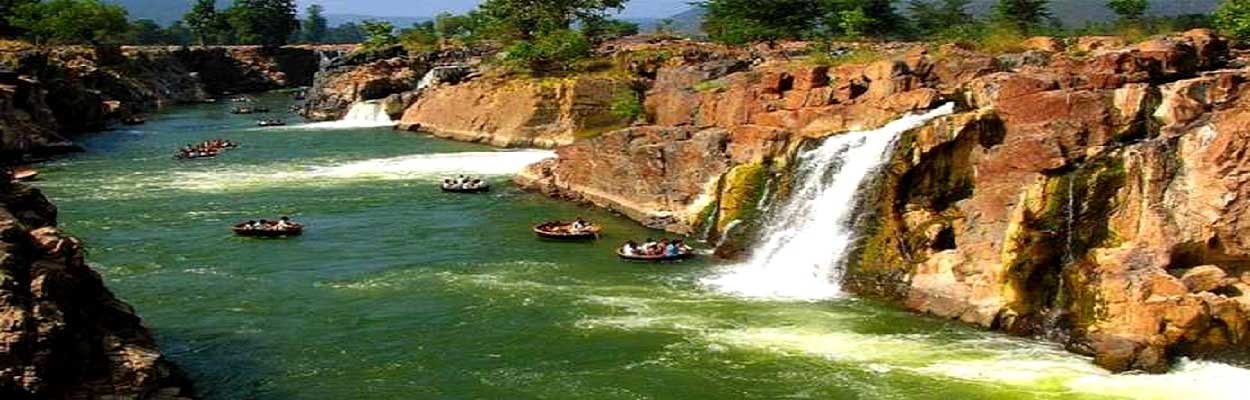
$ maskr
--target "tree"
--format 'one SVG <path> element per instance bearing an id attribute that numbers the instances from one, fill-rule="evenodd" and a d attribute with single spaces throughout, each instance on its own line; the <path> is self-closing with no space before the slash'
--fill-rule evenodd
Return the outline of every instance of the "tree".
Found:
<path id="1" fill-rule="evenodd" d="M 1215 12 L 1215 26 L 1225 33 L 1240 40 L 1250 40 L 1250 0 L 1226 0 Z"/>
<path id="2" fill-rule="evenodd" d="M 152 45 L 167 44 L 171 41 L 166 31 L 158 24 L 154 21 L 149 19 L 141 19 L 133 22 L 130 27 L 130 39 L 133 44 L 142 45 Z"/>
<path id="3" fill-rule="evenodd" d="M 120 6 L 104 4 L 98 0 L 53 0 L 45 2 L 22 4 L 15 9 L 13 15 L 9 17 L 9 22 L 12 26 L 23 30 L 37 43 L 53 42 L 58 43 L 79 43 L 98 44 L 108 41 L 117 41 L 129 28 L 126 10 Z"/>
<path id="4" fill-rule="evenodd" d="M 514 39 L 525 41 L 533 39 L 541 35 L 566 30 L 576 21 L 585 21 L 590 18 L 605 16 L 607 9 L 621 9 L 628 0 L 487 0 L 478 8 L 496 27 L 499 32 Z"/>
<path id="5" fill-rule="evenodd" d="M 14 16 L 19 8 L 25 5 L 36 3 L 39 0 L 0 0 L 0 37 L 14 37 L 23 33 L 20 29 L 11 25 L 9 16 Z"/>
<path id="6" fill-rule="evenodd" d="M 999 0 L 994 9 L 995 19 L 1000 23 L 1023 34 L 1027 34 L 1053 18 L 1048 6 L 1049 0 Z"/>
<path id="7" fill-rule="evenodd" d="M 926 37 L 944 36 L 948 33 L 977 23 L 975 17 L 967 10 L 972 0 L 912 0 L 909 4 L 909 10 L 915 27 L 919 34 Z"/>
<path id="8" fill-rule="evenodd" d="M 1118 15 L 1125 21 L 1139 21 L 1145 14 L 1148 10 L 1150 5 L 1148 0 L 1111 0 L 1107 2 L 1106 6 Z"/>
<path id="9" fill-rule="evenodd" d="M 327 20 L 324 16 L 324 8 L 318 4 L 311 4 L 306 9 L 307 17 L 302 25 L 303 31 L 303 40 L 312 43 L 323 43 L 327 38 L 328 28 L 328 24 Z"/>
<path id="10" fill-rule="evenodd" d="M 207 45 L 208 38 L 214 36 L 220 28 L 221 19 L 216 9 L 215 0 L 198 0 L 189 12 L 182 17 L 185 24 L 193 33 L 200 46 Z"/>
<path id="11" fill-rule="evenodd" d="M 703 26 L 704 31 L 714 40 L 734 44 L 743 44 L 755 41 L 771 41 L 800 38 L 812 31 L 818 24 L 822 8 L 818 0 L 776 0 L 764 5 L 755 0 L 706 0 L 699 3 L 706 11 Z"/>
<path id="12" fill-rule="evenodd" d="M 238 40 L 245 44 L 257 44 L 269 47 L 274 47 L 286 44 L 293 33 L 299 29 L 299 22 L 296 18 L 296 5 L 294 0 L 235 0 L 232 6 L 227 12 L 230 25 L 238 36 Z"/>
<path id="13" fill-rule="evenodd" d="M 675 34 L 676 30 L 676 21 L 671 18 L 666 18 L 661 20 L 655 29 L 655 33 L 662 35 L 671 35 Z"/>
<path id="14" fill-rule="evenodd" d="M 509 47 L 506 52 L 506 59 L 515 66 L 526 68 L 537 75 L 555 71 L 568 70 L 572 64 L 578 60 L 588 56 L 593 51 L 593 45 L 584 35 L 576 31 L 566 29 L 544 33 L 530 41 L 520 41 Z"/>
<path id="15" fill-rule="evenodd" d="M 394 33 L 394 27 L 390 22 L 366 20 L 362 22 L 362 28 L 366 36 L 363 45 L 366 49 L 375 49 L 390 46 L 398 43 L 398 40 Z"/>
<path id="16" fill-rule="evenodd" d="M 638 24 L 625 21 L 597 16 L 586 18 L 581 24 L 581 30 L 584 36 L 593 42 L 599 42 L 638 34 L 640 29 Z"/>
<path id="17" fill-rule="evenodd" d="M 327 33 L 327 42 L 339 44 L 350 43 L 361 43 L 365 38 L 364 31 L 355 23 L 349 22 L 329 29 Z"/>
<path id="18" fill-rule="evenodd" d="M 471 29 L 472 21 L 470 21 L 471 16 L 463 15 L 456 15 L 445 12 L 437 15 L 434 20 L 434 31 L 437 36 L 444 39 L 449 39 L 458 37 L 462 37 L 471 33 Z"/>

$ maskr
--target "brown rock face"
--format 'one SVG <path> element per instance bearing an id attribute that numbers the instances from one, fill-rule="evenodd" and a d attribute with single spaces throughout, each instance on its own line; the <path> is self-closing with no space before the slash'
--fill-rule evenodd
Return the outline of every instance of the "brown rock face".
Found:
<path id="1" fill-rule="evenodd" d="M 38 82 L 30 78 L 22 78 L 13 73 L 6 76 L 0 76 L 0 158 L 7 160 L 20 160 L 23 155 L 30 154 L 38 155 L 59 153 L 75 150 L 76 146 L 58 134 L 56 119 L 45 102 L 46 92 Z"/>
<path id="2" fill-rule="evenodd" d="M 1045 68 L 1030 67 L 986 76 L 967 83 L 969 104 L 979 109 L 950 117 L 906 135 L 876 196 L 876 221 L 851 266 L 849 283 L 861 292 L 900 300 L 911 308 L 1023 335 L 1043 336 L 1066 342 L 1074 350 L 1091 353 L 1099 364 L 1113 370 L 1164 371 L 1173 356 L 1214 354 L 1215 349 L 1248 348 L 1246 319 L 1250 316 L 1238 276 L 1250 265 L 1250 248 L 1243 234 L 1247 200 L 1246 137 L 1250 70 L 1202 72 L 1218 68 L 1227 46 L 1208 32 L 1196 31 L 1124 48 L 1101 48 L 1087 59 L 1057 59 Z"/>
<path id="3" fill-rule="evenodd" d="M 647 226 L 689 233 L 689 224 L 681 218 L 699 211 L 690 209 L 697 206 L 699 198 L 729 167 L 731 162 L 724 149 L 731 136 L 723 129 L 700 130 L 687 127 L 639 127 L 612 132 L 599 137 L 559 147 L 557 159 L 534 165 L 517 179 L 522 185 L 540 190 L 551 196 L 588 202 L 623 213 Z"/>
<path id="4" fill-rule="evenodd" d="M 549 148 L 573 143 L 578 137 L 593 137 L 603 132 L 622 128 L 630 124 L 627 118 L 613 111 L 613 102 L 620 98 L 630 99 L 635 96 L 631 80 L 608 76 L 600 77 L 591 76 L 565 79 L 527 79 L 517 80 L 483 77 L 462 84 L 435 87 L 425 91 L 404 113 L 399 124 L 400 129 L 427 132 L 436 136 L 465 141 L 485 143 L 503 147 L 529 146 Z"/>
<path id="5" fill-rule="evenodd" d="M 177 368 L 162 357 L 150 334 L 129 306 L 115 298 L 104 286 L 100 277 L 83 262 L 83 251 L 76 240 L 63 234 L 54 227 L 57 210 L 35 189 L 0 183 L 0 322 L 0 397 L 11 399 L 71 398 L 78 399 L 130 398 L 135 399 L 184 399 L 193 397 L 189 383 Z"/>

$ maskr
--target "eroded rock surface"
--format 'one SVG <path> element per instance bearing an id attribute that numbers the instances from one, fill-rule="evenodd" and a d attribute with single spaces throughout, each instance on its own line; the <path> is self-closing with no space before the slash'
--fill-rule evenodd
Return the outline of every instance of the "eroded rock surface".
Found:
<path id="1" fill-rule="evenodd" d="M 117 299 L 106 289 L 99 275 L 85 263 L 83 250 L 77 240 L 56 229 L 56 210 L 36 189 L 0 183 L 0 399 L 193 399 L 190 383 L 179 369 L 164 358 L 149 332 L 131 307 Z"/>

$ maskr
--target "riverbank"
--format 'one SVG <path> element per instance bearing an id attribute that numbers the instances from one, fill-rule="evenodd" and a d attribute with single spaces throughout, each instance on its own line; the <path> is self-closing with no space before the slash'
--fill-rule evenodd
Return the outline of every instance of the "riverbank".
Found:
<path id="1" fill-rule="evenodd" d="M 217 96 L 311 85 L 324 59 L 350 52 L 356 46 L 294 46 L 271 49 L 249 46 L 191 47 L 70 47 L 36 48 L 20 42 L 3 41 L 0 45 L 0 119 L 0 153 L 7 161 L 45 157 L 80 150 L 71 140 L 80 135 L 114 128 L 123 122 L 172 105 L 205 102 Z"/>

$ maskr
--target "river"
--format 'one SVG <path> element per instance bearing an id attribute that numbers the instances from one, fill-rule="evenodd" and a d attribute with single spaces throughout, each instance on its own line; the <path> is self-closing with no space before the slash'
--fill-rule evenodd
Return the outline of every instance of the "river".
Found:
<path id="1" fill-rule="evenodd" d="M 1184 361 L 1168 376 L 1111 375 L 1053 345 L 998 335 L 856 299 L 766 300 L 719 291 L 702 283 L 725 267 L 707 259 L 668 266 L 618 262 L 611 250 L 621 240 L 661 235 L 615 215 L 518 191 L 507 184 L 509 173 L 550 153 L 538 151 L 506 151 L 373 127 L 324 124 L 255 129 L 250 118 L 228 114 L 231 103 L 176 107 L 150 117 L 146 125 L 85 137 L 87 152 L 44 165 L 41 186 L 60 207 L 62 226 L 86 241 L 91 262 L 118 296 L 136 307 L 170 358 L 187 370 L 207 399 L 780 399 L 905 399 L 1234 398 L 1249 371 L 1216 363 Z M 544 220 L 579 216 L 603 223 L 609 238 L 591 245 L 535 241 L 528 226 Z M 305 236 L 287 240 L 254 240 L 235 237 L 227 229 L 233 222 L 289 215 L 311 227 Z M 214 160 L 179 162 L 169 158 L 176 147 L 216 136 L 242 142 L 243 147 Z M 485 195 L 446 195 L 435 188 L 441 176 L 462 173 L 489 176 L 497 190 Z M 277 93 L 260 99 L 273 110 L 285 110 L 291 102 Z"/>

